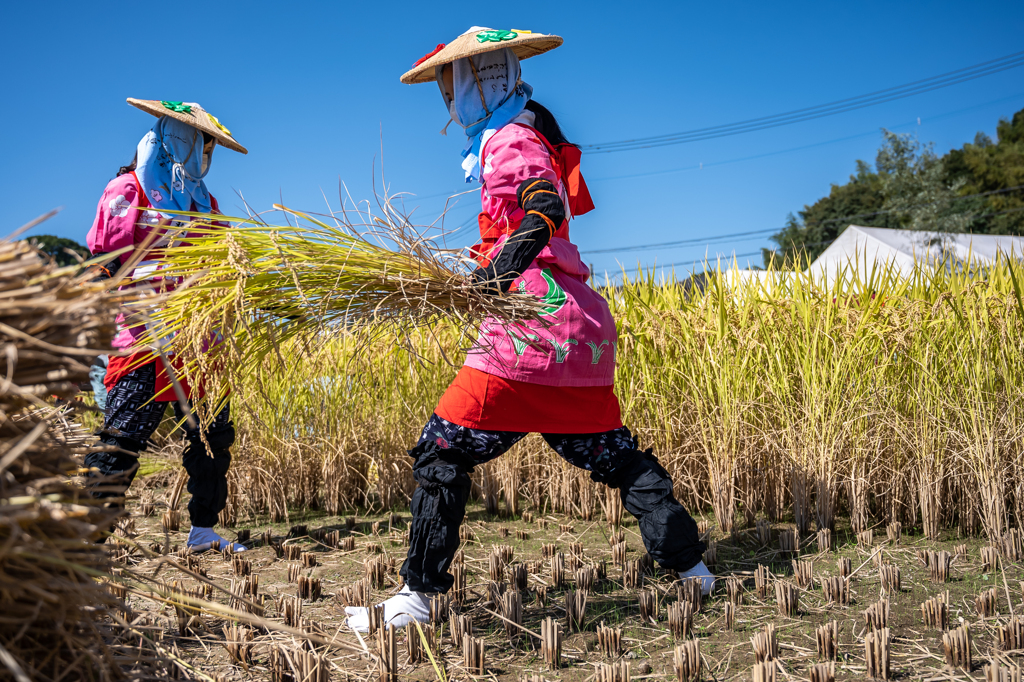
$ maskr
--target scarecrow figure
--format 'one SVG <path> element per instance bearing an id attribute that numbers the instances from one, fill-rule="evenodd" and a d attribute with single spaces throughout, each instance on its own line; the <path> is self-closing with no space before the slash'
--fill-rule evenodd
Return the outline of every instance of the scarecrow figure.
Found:
<path id="1" fill-rule="evenodd" d="M 554 116 L 532 98 L 533 89 L 521 80 L 520 60 L 546 52 L 563 43 L 558 36 L 475 27 L 421 59 L 400 79 L 406 84 L 436 81 L 452 121 L 465 131 L 467 141 L 461 157 L 466 181 L 481 184 L 480 240 L 473 250 L 480 267 L 472 274 L 476 285 L 499 297 L 513 288 L 536 295 L 545 305 L 540 319 L 511 325 L 488 319 L 462 368 L 437 405 L 411 454 L 417 484 L 411 504 L 410 550 L 400 572 L 405 583 L 400 593 L 384 602 L 386 622 L 399 626 L 429 620 L 429 595 L 449 591 L 455 579 L 447 572 L 459 545 L 459 527 L 464 517 L 474 468 L 498 457 L 531 432 L 539 432 L 557 455 L 590 472 L 592 479 L 619 490 L 625 509 L 636 517 L 647 550 L 663 567 L 700 580 L 707 594 L 715 580 L 701 560 L 705 548 L 693 519 L 675 498 L 670 475 L 621 422 L 620 407 L 613 388 L 617 341 L 616 328 L 605 299 L 587 284 L 590 275 L 569 235 L 569 220 L 594 208 L 579 169 L 581 152 L 565 138 Z M 367 608 L 347 608 L 349 627 L 368 630 Z"/>
<path id="2" fill-rule="evenodd" d="M 128 103 L 159 118 L 139 143 L 134 160 L 108 184 L 98 204 L 95 220 L 86 240 L 93 255 L 109 254 L 127 247 L 146 250 L 128 278 L 132 280 L 145 279 L 160 291 L 173 290 L 175 281 L 160 277 L 160 250 L 169 244 L 173 221 L 185 226 L 190 219 L 177 212 L 219 213 L 218 203 L 204 185 L 216 144 L 247 154 L 218 120 L 196 103 L 128 99 Z M 222 549 L 232 544 L 235 552 L 247 549 L 241 545 L 229 542 L 212 530 L 227 502 L 227 475 L 235 433 L 228 406 L 224 407 L 204 431 L 188 421 L 163 363 L 138 341 L 147 328 L 138 320 L 126 320 L 123 314 L 118 317 L 119 330 L 112 346 L 124 354 L 111 356 L 103 382 L 107 390 L 104 424 L 100 432 L 101 440 L 115 449 L 88 454 L 84 461 L 98 480 L 92 489 L 95 496 L 122 500 L 138 469 L 138 453 L 145 449 L 171 401 L 188 440 L 181 460 L 189 476 L 188 484 L 191 527 L 186 546 L 197 552 L 208 550 L 218 541 Z M 119 256 L 103 270 L 108 278 L 134 255 L 132 251 Z M 186 382 L 181 382 L 187 396 L 192 392 Z"/>

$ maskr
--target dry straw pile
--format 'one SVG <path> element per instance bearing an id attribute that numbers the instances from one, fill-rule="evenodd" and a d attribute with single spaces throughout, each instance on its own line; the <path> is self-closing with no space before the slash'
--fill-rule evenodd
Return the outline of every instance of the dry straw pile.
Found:
<path id="1" fill-rule="evenodd" d="M 3 375 L 0 381 L 0 633 L 0 670 L 19 680 L 77 678 L 84 670 L 96 680 L 119 678 L 118 658 L 105 643 L 101 620 L 120 603 L 96 578 L 108 572 L 107 552 L 95 541 L 114 519 L 112 513 L 92 503 L 73 479 L 81 465 L 79 456 L 96 440 L 69 421 L 73 406 L 54 407 L 52 398 L 69 399 L 88 376 L 93 349 L 109 347 L 119 296 L 88 283 L 71 268 L 58 270 L 26 242 L 0 242 L 0 342 L 3 348 Z"/>

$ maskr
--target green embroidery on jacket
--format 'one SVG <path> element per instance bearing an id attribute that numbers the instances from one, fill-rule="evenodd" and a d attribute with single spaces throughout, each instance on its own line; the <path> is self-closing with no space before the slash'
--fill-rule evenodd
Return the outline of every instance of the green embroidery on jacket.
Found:
<path id="1" fill-rule="evenodd" d="M 508 334 L 514 346 L 514 351 L 517 356 L 522 356 L 524 353 L 530 341 L 536 341 L 539 337 L 534 334 L 526 333 L 521 337 L 513 332 L 508 330 Z"/>
<path id="2" fill-rule="evenodd" d="M 569 338 L 563 344 L 559 344 L 559 342 L 553 339 L 548 339 L 549 343 L 551 343 L 555 350 L 556 358 L 556 363 L 560 364 L 563 363 L 571 350 L 570 345 L 578 345 L 578 340 Z"/>
<path id="3" fill-rule="evenodd" d="M 586 344 L 591 348 L 592 354 L 592 364 L 598 364 L 604 351 L 604 346 L 608 344 L 608 340 L 602 340 L 601 344 L 598 345 L 591 341 Z"/>
<path id="4" fill-rule="evenodd" d="M 567 300 L 567 296 L 563 289 L 554 281 L 550 268 L 546 268 L 541 271 L 542 276 L 548 285 L 548 291 L 540 301 L 546 306 L 541 313 L 542 316 L 548 316 L 553 315 L 561 309 L 565 304 Z"/>

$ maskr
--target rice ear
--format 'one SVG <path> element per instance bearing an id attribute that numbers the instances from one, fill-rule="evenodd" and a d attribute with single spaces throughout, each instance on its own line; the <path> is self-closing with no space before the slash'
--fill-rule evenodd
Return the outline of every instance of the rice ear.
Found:
<path id="1" fill-rule="evenodd" d="M 279 356 L 279 348 L 293 339 L 303 345 L 318 344 L 335 332 L 359 330 L 365 339 L 387 337 L 400 345 L 411 330 L 445 320 L 462 328 L 466 337 L 474 335 L 480 322 L 489 317 L 510 322 L 538 318 L 543 308 L 537 297 L 517 292 L 496 297 L 473 285 L 468 276 L 473 262 L 463 251 L 443 248 L 435 238 L 426 237 L 431 226 L 417 227 L 385 197 L 380 215 L 353 211 L 330 215 L 334 225 L 314 214 L 274 205 L 286 218 L 283 225 L 269 224 L 265 216 L 237 218 L 195 213 L 184 242 L 162 250 L 160 275 L 186 281 L 157 305 L 140 300 L 134 312 L 148 323 L 142 341 L 159 357 L 167 337 L 173 337 L 168 349 L 178 360 L 184 378 L 207 393 L 206 403 L 219 404 L 227 397 L 231 381 L 241 381 L 267 357 Z M 362 223 L 349 222 L 349 216 L 359 217 Z M 206 409 L 204 420 L 216 413 Z"/>

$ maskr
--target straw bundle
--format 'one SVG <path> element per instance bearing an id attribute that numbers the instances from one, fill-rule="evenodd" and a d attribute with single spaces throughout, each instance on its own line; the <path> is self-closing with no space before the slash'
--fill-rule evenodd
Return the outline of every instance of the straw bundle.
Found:
<path id="1" fill-rule="evenodd" d="M 0 338 L 7 363 L 0 389 L 0 611 L 0 670 L 18 679 L 112 679 L 120 676 L 118 660 L 104 643 L 99 619 L 120 603 L 96 578 L 108 572 L 108 559 L 103 547 L 95 542 L 113 520 L 114 513 L 93 504 L 71 477 L 80 466 L 72 456 L 89 451 L 89 434 L 68 422 L 70 407 L 56 408 L 44 401 L 50 397 L 69 398 L 78 390 L 77 383 L 88 378 L 90 349 L 107 347 L 114 331 L 114 318 L 119 296 L 87 283 L 73 268 L 57 269 L 27 242 L 0 242 Z"/>
<path id="2" fill-rule="evenodd" d="M 497 297 L 471 285 L 468 275 L 476 265 L 462 250 L 448 250 L 416 228 L 384 198 L 382 215 L 352 213 L 332 214 L 328 221 L 275 204 L 274 208 L 298 224 L 270 225 L 261 218 L 232 218 L 197 214 L 176 245 L 161 252 L 161 276 L 177 278 L 181 285 L 159 309 L 145 303 L 136 308 L 134 325 L 149 325 L 146 341 L 154 348 L 173 351 L 182 361 L 189 378 L 215 383 L 222 396 L 228 387 L 214 367 L 229 368 L 235 377 L 247 375 L 262 359 L 280 353 L 281 344 L 294 337 L 307 342 L 326 339 L 333 332 L 368 328 L 376 339 L 384 329 L 400 339 L 411 329 L 443 320 L 457 324 L 466 336 L 489 315 L 510 321 L 538 318 L 544 306 L 536 296 L 515 292 Z M 210 347 L 214 338 L 228 341 L 218 347 L 218 360 L 211 360 Z M 363 222 L 351 222 L 352 215 L 359 215 Z"/>

